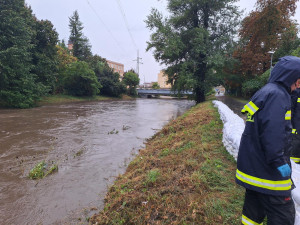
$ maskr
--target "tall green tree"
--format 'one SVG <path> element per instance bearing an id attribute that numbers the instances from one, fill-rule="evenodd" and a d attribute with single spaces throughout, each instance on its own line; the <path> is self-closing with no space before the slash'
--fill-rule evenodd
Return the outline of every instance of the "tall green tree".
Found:
<path id="1" fill-rule="evenodd" d="M 32 67 L 32 50 L 34 47 L 32 40 L 35 35 L 35 31 L 32 26 L 34 23 L 31 10 L 25 6 L 24 0 L 0 0 L 0 78 L 0 102 L 6 106 L 23 108 L 32 107 L 43 91 L 43 85 L 36 82 L 37 77 L 31 73 Z"/>
<path id="2" fill-rule="evenodd" d="M 58 34 L 53 27 L 52 23 L 47 20 L 42 20 L 40 21 L 36 19 L 35 28 L 36 32 L 36 36 L 34 38 L 34 42 L 35 46 L 33 49 L 33 61 L 32 59 L 33 66 L 32 73 L 37 74 L 37 81 L 42 83 L 49 92 L 52 93 L 54 92 L 55 84 L 57 76 L 58 70 L 58 57 L 56 45 L 58 41 Z"/>
<path id="3" fill-rule="evenodd" d="M 151 38 L 148 44 L 147 50 L 154 49 L 154 56 L 156 60 L 168 66 L 166 72 L 169 77 L 169 82 L 174 83 L 174 87 L 179 87 L 192 88 L 195 94 L 195 99 L 197 103 L 205 101 L 205 92 L 210 86 L 207 82 L 208 76 L 214 74 L 215 67 L 220 66 L 224 59 L 222 56 L 227 47 L 231 43 L 239 21 L 239 13 L 237 7 L 232 4 L 237 0 L 168 0 L 168 8 L 170 15 L 166 18 L 154 8 L 146 21 L 147 26 L 152 32 Z"/>
<path id="4" fill-rule="evenodd" d="M 83 33 L 83 25 L 79 18 L 79 13 L 78 15 L 77 9 L 69 19 L 69 23 L 70 33 L 69 41 L 73 44 L 73 49 L 72 51 L 74 56 L 76 57 L 80 60 L 87 61 L 89 57 L 91 57 L 92 56 L 91 49 L 88 38 L 85 37 Z"/>

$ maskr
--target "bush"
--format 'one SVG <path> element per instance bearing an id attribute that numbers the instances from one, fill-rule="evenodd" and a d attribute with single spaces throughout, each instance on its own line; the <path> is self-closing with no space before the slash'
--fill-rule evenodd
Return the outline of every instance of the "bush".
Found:
<path id="1" fill-rule="evenodd" d="M 268 81 L 270 74 L 270 70 L 267 70 L 266 72 L 259 76 L 251 80 L 247 81 L 244 84 L 243 82 L 242 93 L 244 97 L 248 97 L 252 96 L 255 92 L 262 88 Z"/>
<path id="2" fill-rule="evenodd" d="M 91 70 L 86 62 L 78 61 L 80 62 L 75 62 L 70 64 L 65 72 L 64 84 L 64 88 L 67 93 L 71 95 L 78 96 L 92 96 L 96 95 L 101 87 L 94 72 Z"/>
<path id="3" fill-rule="evenodd" d="M 119 81 L 119 76 L 116 78 L 113 77 L 117 75 L 115 72 L 115 74 L 111 74 L 111 76 L 106 76 L 101 78 L 100 81 L 100 82 L 102 86 L 101 90 L 101 94 L 104 95 L 116 97 L 118 97 L 122 94 L 126 92 L 126 87 L 124 84 Z"/>
<path id="4" fill-rule="evenodd" d="M 252 80 L 247 81 L 243 84 L 242 91 L 243 95 L 246 97 L 251 96 L 258 90 L 263 86 L 262 82 L 258 81 L 260 80 L 254 79 Z"/>

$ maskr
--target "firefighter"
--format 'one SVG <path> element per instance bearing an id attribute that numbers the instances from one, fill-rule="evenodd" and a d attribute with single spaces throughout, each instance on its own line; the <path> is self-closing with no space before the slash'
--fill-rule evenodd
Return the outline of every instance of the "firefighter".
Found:
<path id="1" fill-rule="evenodd" d="M 293 129 L 292 132 L 292 141 L 291 158 L 294 162 L 300 164 L 300 91 L 299 86 L 300 88 L 300 84 L 298 81 L 297 85 L 297 89 L 296 90 L 292 92 L 292 121 L 291 119 Z"/>
<path id="2" fill-rule="evenodd" d="M 291 192 L 293 185 L 291 178 L 290 156 L 289 154 L 292 130 L 291 119 L 291 99 L 290 92 L 296 89 L 296 83 L 300 76 L 300 58 L 291 56 L 282 57 L 272 70 L 270 77 L 267 84 L 254 94 L 249 103 L 244 106 L 241 113 L 247 113 L 246 125 L 241 139 L 237 161 L 236 182 L 246 189 L 243 210 L 242 223 L 248 225 L 253 224 L 262 224 L 265 217 L 267 217 L 268 225 L 293 225 L 295 218 L 295 207 L 291 196 Z"/>

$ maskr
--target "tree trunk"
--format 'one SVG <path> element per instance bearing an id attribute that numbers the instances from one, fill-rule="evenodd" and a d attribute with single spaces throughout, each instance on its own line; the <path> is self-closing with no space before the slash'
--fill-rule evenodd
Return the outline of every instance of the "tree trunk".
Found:
<path id="1" fill-rule="evenodd" d="M 195 61 L 199 62 L 196 68 L 195 74 L 194 74 L 196 81 L 196 86 L 194 90 L 195 96 L 195 100 L 197 104 L 205 101 L 205 90 L 204 86 L 205 78 L 207 74 L 207 63 L 206 65 L 207 52 L 204 52 L 200 53 L 197 60 Z M 203 10 L 203 27 L 207 30 L 208 30 L 209 24 L 209 16 L 208 12 L 209 10 L 208 4 L 206 4 L 204 9 Z M 199 21 L 194 20 L 194 26 L 198 28 L 199 22 Z M 205 35 L 204 39 L 204 43 L 208 43 L 208 39 Z"/>
<path id="2" fill-rule="evenodd" d="M 195 98 L 196 104 L 200 103 L 205 101 L 205 93 L 203 89 L 202 91 L 202 88 L 197 87 L 197 89 L 196 87 L 194 91 L 195 93 Z"/>

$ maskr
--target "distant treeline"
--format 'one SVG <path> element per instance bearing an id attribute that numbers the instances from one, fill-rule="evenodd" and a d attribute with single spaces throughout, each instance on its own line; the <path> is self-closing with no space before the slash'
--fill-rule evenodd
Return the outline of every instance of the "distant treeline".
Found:
<path id="1" fill-rule="evenodd" d="M 136 93 L 135 88 L 139 83 L 139 79 L 137 75 L 133 70 L 125 73 L 123 79 L 108 66 L 105 59 L 97 55 L 92 54 L 89 40 L 82 34 L 83 26 L 79 19 L 77 11 L 69 18 L 69 23 L 70 35 L 69 40 L 73 45 L 73 49 L 69 50 L 63 41 L 58 41 L 58 34 L 50 21 L 46 20 L 38 20 L 32 12 L 31 8 L 25 4 L 24 0 L 0 0 L 0 91 L 0 105 L 5 107 L 26 108 L 34 106 L 42 96 L 58 94 L 62 93 L 77 96 L 93 96 L 98 94 L 117 97 L 124 93 L 133 95 Z"/>

